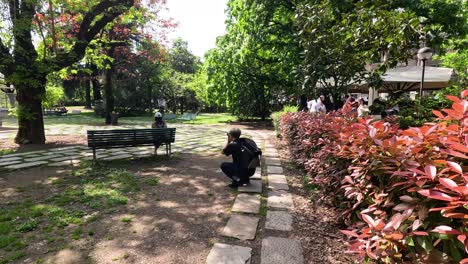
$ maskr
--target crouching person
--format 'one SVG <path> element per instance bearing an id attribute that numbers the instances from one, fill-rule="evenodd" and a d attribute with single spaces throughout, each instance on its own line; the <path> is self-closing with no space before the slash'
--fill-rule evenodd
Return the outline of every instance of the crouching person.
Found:
<path id="1" fill-rule="evenodd" d="M 260 165 L 261 150 L 257 146 L 253 140 L 246 138 L 240 138 L 241 130 L 237 128 L 232 128 L 227 134 L 228 139 L 226 145 L 223 150 L 223 154 L 227 156 L 232 156 L 233 162 L 225 162 L 221 164 L 221 169 L 227 177 L 228 177 L 233 181 L 228 187 L 235 188 L 250 183 L 249 177 L 255 174 L 256 167 Z"/>

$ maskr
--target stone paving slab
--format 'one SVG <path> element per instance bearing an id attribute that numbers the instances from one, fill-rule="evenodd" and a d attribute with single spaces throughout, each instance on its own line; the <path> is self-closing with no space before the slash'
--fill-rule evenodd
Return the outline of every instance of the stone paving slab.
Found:
<path id="1" fill-rule="evenodd" d="M 80 155 L 75 155 L 73 156 L 68 156 L 56 158 L 50 159 L 51 161 L 58 162 L 68 160 L 79 159 L 83 157 Z"/>
<path id="2" fill-rule="evenodd" d="M 230 218 L 222 233 L 224 236 L 237 238 L 241 240 L 251 240 L 255 239 L 256 231 L 258 224 L 260 218 L 253 216 L 242 215 L 238 215 L 234 214 Z"/>
<path id="3" fill-rule="evenodd" d="M 277 190 L 289 190 L 289 187 L 285 176 L 281 174 L 269 174 L 268 177 L 268 186 L 270 189 Z"/>
<path id="4" fill-rule="evenodd" d="M 16 160 L 20 160 L 23 158 L 19 156 L 8 157 L 4 158 L 4 156 L 2 157 L 0 157 L 0 163 L 3 162 L 7 162 Z"/>
<path id="5" fill-rule="evenodd" d="M 251 264 L 251 259 L 252 249 L 248 247 L 235 246 L 226 244 L 216 243 L 211 250 L 209 254 L 207 259 L 206 264 Z"/>
<path id="6" fill-rule="evenodd" d="M 49 160 L 51 159 L 61 157 L 57 155 L 45 155 L 47 156 L 42 156 L 31 158 L 24 159 L 25 162 L 33 162 L 38 161 Z"/>
<path id="7" fill-rule="evenodd" d="M 264 153 L 262 153 L 264 157 L 275 158 L 279 158 L 279 155 L 277 151 L 276 150 L 272 151 L 270 150 L 265 151 Z"/>
<path id="8" fill-rule="evenodd" d="M 268 207 L 273 208 L 290 209 L 294 208 L 293 202 L 291 194 L 284 191 L 270 191 L 269 190 L 267 203 Z"/>
<path id="9" fill-rule="evenodd" d="M 240 192 L 247 193 L 261 193 L 262 191 L 262 181 L 260 180 L 252 180 L 251 178 L 250 183 L 250 184 L 238 187 L 238 191 Z"/>
<path id="10" fill-rule="evenodd" d="M 277 158 L 266 157 L 265 160 L 266 165 L 275 166 L 281 166 L 281 159 Z"/>
<path id="11" fill-rule="evenodd" d="M 283 174 L 283 172 L 284 172 L 282 167 L 276 166 L 267 166 L 267 173 L 270 174 Z"/>
<path id="12" fill-rule="evenodd" d="M 256 195 L 241 193 L 242 194 L 238 194 L 234 204 L 231 211 L 236 212 L 250 213 L 255 214 L 259 212 L 261 199 L 260 195 Z"/>
<path id="13" fill-rule="evenodd" d="M 52 163 L 50 163 L 47 165 L 53 167 L 68 166 L 77 165 L 82 161 L 78 160 L 66 160 L 64 161 Z"/>
<path id="14" fill-rule="evenodd" d="M 12 165 L 4 167 L 6 169 L 12 170 L 17 169 L 21 169 L 34 167 L 46 164 L 49 163 L 46 161 L 38 161 L 36 162 L 24 163 Z"/>
<path id="15" fill-rule="evenodd" d="M 104 160 L 108 161 L 121 159 L 125 159 L 133 157 L 132 155 L 124 154 L 122 155 L 120 155 L 108 157 L 103 159 Z"/>
<path id="16" fill-rule="evenodd" d="M 274 237 L 269 237 L 262 240 L 261 259 L 261 264 L 303 264 L 304 262 L 302 250 L 300 243 L 296 240 L 284 238 Z"/>
<path id="17" fill-rule="evenodd" d="M 250 177 L 251 180 L 260 180 L 262 179 L 261 174 L 261 168 L 258 168 L 253 176 Z"/>
<path id="18" fill-rule="evenodd" d="M 292 229 L 292 224 L 293 220 L 292 215 L 285 211 L 267 211 L 265 226 L 266 229 L 276 230 L 283 231 L 291 231 Z"/>
<path id="19" fill-rule="evenodd" d="M 15 164 L 21 163 L 24 161 L 20 160 L 13 160 L 9 161 L 0 161 L 0 167 L 7 166 Z"/>

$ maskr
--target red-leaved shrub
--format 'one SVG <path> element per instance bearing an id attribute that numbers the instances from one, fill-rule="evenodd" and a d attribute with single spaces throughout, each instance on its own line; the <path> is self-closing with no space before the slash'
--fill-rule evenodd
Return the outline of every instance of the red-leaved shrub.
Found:
<path id="1" fill-rule="evenodd" d="M 287 142 L 294 160 L 303 167 L 312 177 L 313 182 L 322 186 L 325 192 L 336 196 L 339 190 L 348 201 L 341 203 L 343 217 L 348 228 L 342 231 L 349 239 L 349 253 L 355 253 L 358 261 L 390 263 L 468 263 L 468 176 L 466 164 L 468 159 L 468 102 L 465 98 L 468 94 L 468 89 L 461 94 L 461 98 L 451 96 L 447 97 L 453 102 L 452 108 L 434 112 L 438 119 L 436 123 L 417 128 L 402 130 L 389 122 L 360 119 L 336 112 L 324 115 L 315 115 L 307 113 L 290 113 L 283 116 L 281 120 L 282 136 Z"/>

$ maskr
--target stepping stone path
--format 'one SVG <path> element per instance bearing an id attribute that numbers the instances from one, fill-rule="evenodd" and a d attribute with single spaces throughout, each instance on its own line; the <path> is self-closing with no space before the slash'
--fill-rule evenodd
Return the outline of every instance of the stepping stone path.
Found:
<path id="1" fill-rule="evenodd" d="M 268 236 L 261 240 L 261 252 L 252 252 L 251 248 L 237 245 L 215 244 L 209 253 L 206 264 L 249 264 L 252 254 L 261 254 L 261 264 L 304 264 L 302 249 L 299 241 L 283 237 L 276 237 Z M 288 192 L 289 188 L 286 177 L 283 173 L 283 169 L 281 163 L 278 153 L 274 146 L 270 144 L 265 144 L 264 148 L 264 153 L 269 192 L 267 202 L 268 209 L 265 224 L 265 229 L 279 231 L 287 237 L 292 228 L 293 218 L 289 210 L 294 209 L 292 195 Z M 255 239 L 255 234 L 259 221 L 259 217 L 251 214 L 258 214 L 261 203 L 260 196 L 257 194 L 262 194 L 262 180 L 261 171 L 257 171 L 254 176 L 251 176 L 251 185 L 243 186 L 238 188 L 239 193 L 231 210 L 232 214 L 223 231 L 222 235 L 243 240 L 251 240 Z"/>
<path id="2" fill-rule="evenodd" d="M 293 222 L 292 216 L 288 212 L 282 211 L 268 211 L 267 213 L 265 227 L 266 229 L 284 231 L 291 231 L 292 229 L 292 220 Z"/>
<path id="3" fill-rule="evenodd" d="M 273 190 L 289 190 L 289 185 L 288 187 L 287 181 L 285 176 L 281 174 L 270 174 L 268 177 L 268 187 Z"/>
<path id="4" fill-rule="evenodd" d="M 223 231 L 224 236 L 237 238 L 241 240 L 252 240 L 255 238 L 257 226 L 259 221 L 259 217 L 253 216 L 235 214 L 232 215 Z"/>
<path id="5" fill-rule="evenodd" d="M 302 264 L 304 263 L 301 245 L 298 241 L 290 239 L 283 238 L 277 237 L 269 237 L 262 240 L 261 260 L 261 264 Z"/>
<path id="6" fill-rule="evenodd" d="M 247 247 L 235 246 L 220 243 L 216 243 L 213 247 L 208 256 L 206 263 L 209 264 L 218 264 L 222 263 L 229 264 L 250 264 L 251 256 L 252 249 Z"/>
<path id="7" fill-rule="evenodd" d="M 255 195 L 242 193 L 237 196 L 237 197 L 231 211 L 235 212 L 239 212 L 256 214 L 258 213 L 260 208 L 261 198 L 259 195 Z"/>
<path id="8" fill-rule="evenodd" d="M 248 193 L 261 193 L 262 191 L 262 181 L 260 180 L 250 180 L 250 184 L 242 186 L 238 188 L 239 192 Z"/>

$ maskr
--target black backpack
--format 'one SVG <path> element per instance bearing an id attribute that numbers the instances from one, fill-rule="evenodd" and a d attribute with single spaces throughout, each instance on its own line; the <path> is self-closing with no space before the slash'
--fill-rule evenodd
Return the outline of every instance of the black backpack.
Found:
<path id="1" fill-rule="evenodd" d="M 239 140 L 242 153 L 241 152 L 242 162 L 242 167 L 245 168 L 249 169 L 253 169 L 260 166 L 260 161 L 262 153 L 262 151 L 261 150 L 253 140 L 248 138 L 240 138 Z"/>

